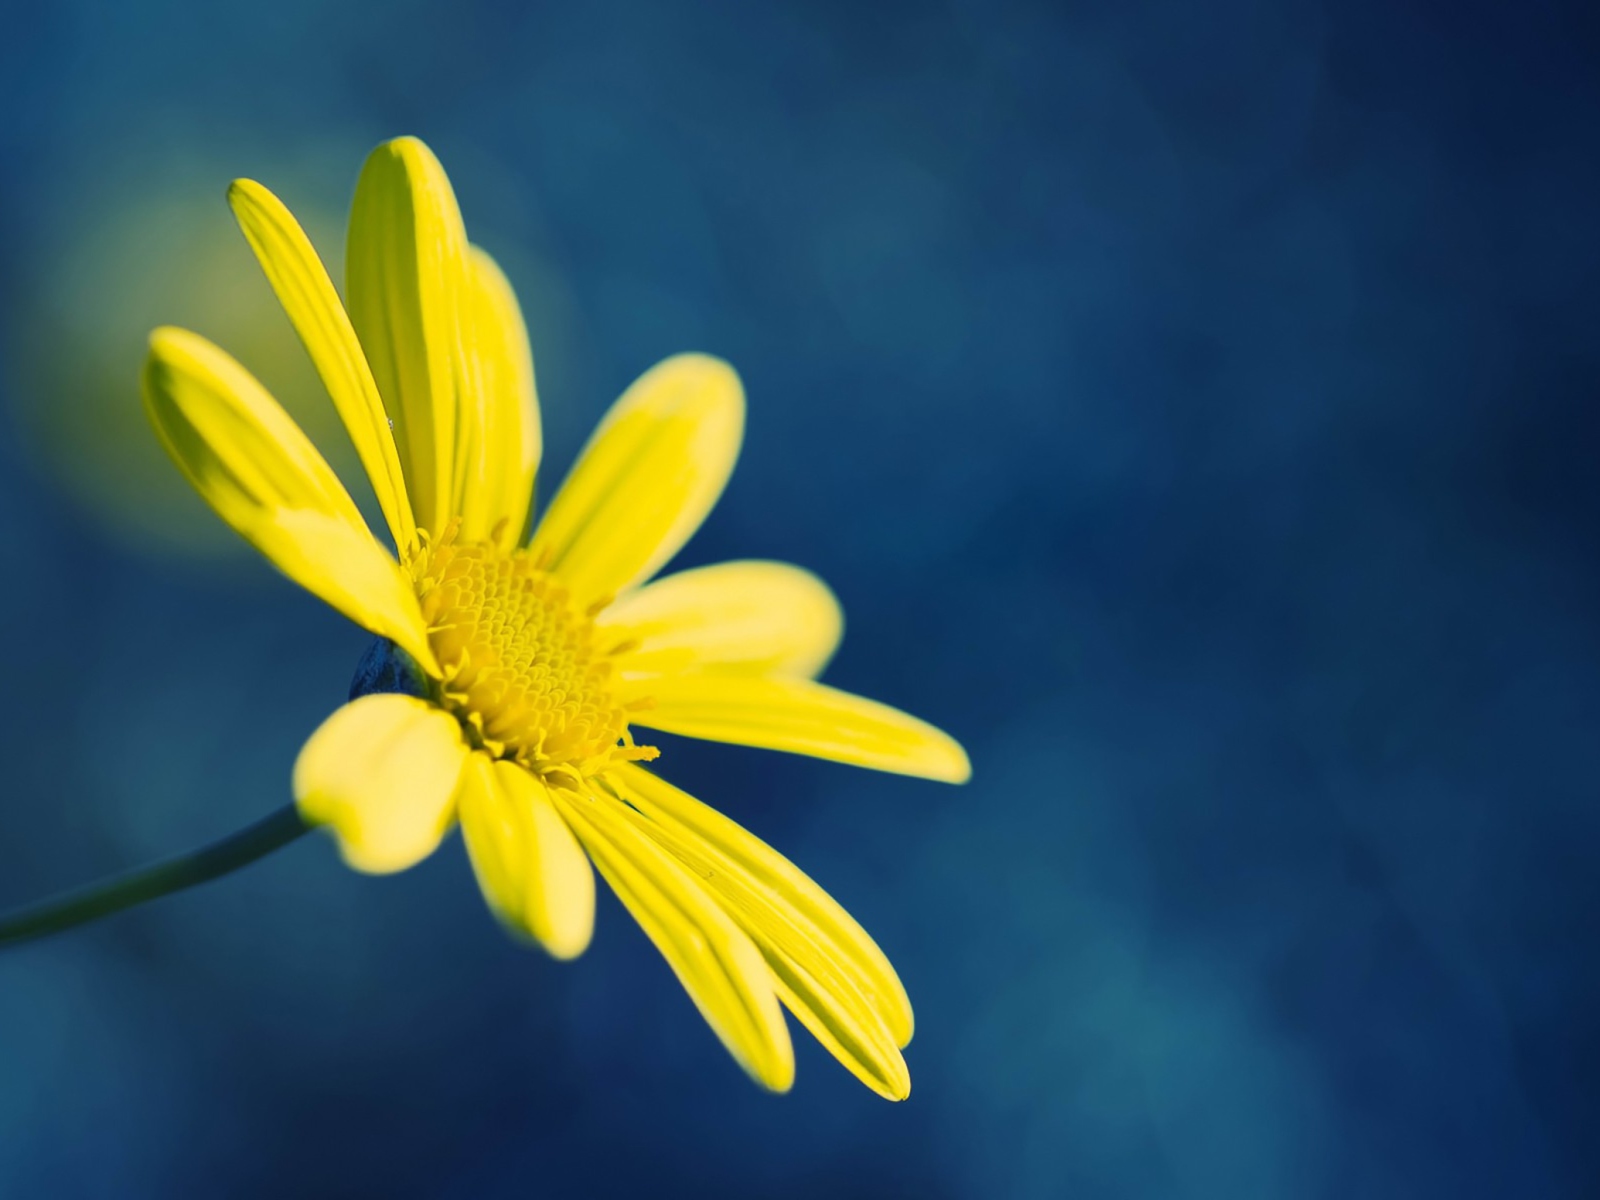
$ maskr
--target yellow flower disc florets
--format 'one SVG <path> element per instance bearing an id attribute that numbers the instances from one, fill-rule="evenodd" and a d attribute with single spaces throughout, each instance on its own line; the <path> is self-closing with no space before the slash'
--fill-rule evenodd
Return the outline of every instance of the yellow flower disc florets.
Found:
<path id="1" fill-rule="evenodd" d="M 614 655 L 626 646 L 605 647 L 592 619 L 605 603 L 577 608 L 566 587 L 524 550 L 504 551 L 492 541 L 459 544 L 454 523 L 434 542 L 424 536 L 408 563 L 434 652 L 444 673 L 439 701 L 457 716 L 472 743 L 496 756 L 513 759 L 541 774 L 563 773 L 581 779 L 618 760 L 648 760 L 658 756 L 654 748 L 633 745 L 626 710 L 613 688 Z"/>

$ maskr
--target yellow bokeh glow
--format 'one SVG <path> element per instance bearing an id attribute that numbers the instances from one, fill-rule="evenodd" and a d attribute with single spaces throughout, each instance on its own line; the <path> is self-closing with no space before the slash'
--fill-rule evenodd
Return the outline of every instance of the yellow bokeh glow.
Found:
<path id="1" fill-rule="evenodd" d="M 57 225 L 62 244 L 41 255 L 32 311 L 21 315 L 8 382 L 19 426 L 34 461 L 112 534 L 143 548 L 205 558 L 248 554 L 244 543 L 219 524 L 171 466 L 147 422 L 140 402 L 139 377 L 151 327 L 176 323 L 228 346 L 309 433 L 342 478 L 354 485 L 363 480 L 354 453 L 305 354 L 216 188 L 197 189 L 185 173 L 132 196 L 110 186 Z M 300 205 L 300 216 L 336 279 L 341 272 L 343 214 Z M 354 493 L 363 510 L 371 511 L 364 487 Z"/>

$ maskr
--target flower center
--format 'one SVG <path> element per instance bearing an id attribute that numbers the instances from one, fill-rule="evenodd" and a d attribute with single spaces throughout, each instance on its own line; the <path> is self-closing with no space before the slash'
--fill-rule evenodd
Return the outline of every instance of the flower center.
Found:
<path id="1" fill-rule="evenodd" d="M 540 774 L 563 773 L 581 779 L 616 761 L 655 759 L 658 750 L 634 744 L 628 729 L 628 711 L 649 702 L 622 703 L 614 684 L 614 657 L 628 648 L 626 642 L 607 647 L 592 620 L 606 602 L 579 609 L 564 585 L 524 550 L 505 552 L 492 542 L 459 543 L 454 521 L 436 541 L 424 537 L 407 563 L 428 629 L 430 644 L 444 673 L 438 700 L 458 717 L 470 741 L 498 757 L 514 759 Z"/>

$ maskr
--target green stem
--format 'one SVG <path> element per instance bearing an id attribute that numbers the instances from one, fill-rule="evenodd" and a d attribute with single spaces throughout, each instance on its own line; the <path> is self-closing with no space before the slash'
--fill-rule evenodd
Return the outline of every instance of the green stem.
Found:
<path id="1" fill-rule="evenodd" d="M 275 851 L 309 831 L 293 804 L 241 830 L 191 853 L 96 884 L 0 916 L 0 947 L 51 934 L 174 892 L 201 884 L 243 867 Z"/>

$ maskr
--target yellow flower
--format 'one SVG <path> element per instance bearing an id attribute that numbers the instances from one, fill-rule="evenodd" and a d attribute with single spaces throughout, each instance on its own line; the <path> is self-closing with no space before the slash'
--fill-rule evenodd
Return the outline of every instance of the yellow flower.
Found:
<path id="1" fill-rule="evenodd" d="M 168 327 L 154 332 L 143 382 L 147 415 L 173 459 L 218 514 L 286 575 L 380 638 L 358 671 L 352 699 L 312 734 L 293 769 L 293 790 L 302 818 L 332 831 L 348 864 L 365 872 L 398 872 L 429 855 L 458 821 L 483 894 L 499 920 L 561 959 L 580 955 L 590 940 L 595 902 L 592 862 L 657 946 L 726 1048 L 759 1083 L 779 1092 L 792 1085 L 793 1055 L 781 1003 L 869 1088 L 894 1100 L 910 1092 L 902 1050 L 912 1036 L 912 1007 L 889 961 L 856 921 L 796 867 L 737 824 L 641 767 L 659 752 L 635 740 L 635 727 L 792 752 L 956 783 L 969 777 L 967 755 L 948 735 L 894 709 L 814 682 L 841 637 L 841 614 L 827 586 L 800 568 L 764 560 L 731 562 L 652 579 L 697 528 L 725 486 L 741 442 L 745 400 L 733 369 L 711 356 L 678 355 L 647 371 L 612 407 L 525 543 L 541 441 L 530 346 L 512 289 L 489 256 L 468 242 L 448 177 L 422 142 L 402 137 L 373 151 L 357 185 L 348 235 L 345 307 L 305 234 L 281 202 L 257 182 L 238 180 L 228 194 L 236 217 L 326 386 L 369 477 L 398 556 L 374 538 L 346 490 L 304 434 L 244 368 L 201 336 Z"/>

